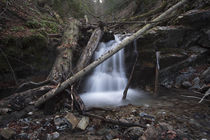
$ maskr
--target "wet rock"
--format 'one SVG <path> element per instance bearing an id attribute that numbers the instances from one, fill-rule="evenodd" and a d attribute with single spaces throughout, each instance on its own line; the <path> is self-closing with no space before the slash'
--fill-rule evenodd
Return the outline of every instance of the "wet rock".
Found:
<path id="1" fill-rule="evenodd" d="M 79 121 L 78 120 L 74 115 L 73 113 L 68 113 L 65 117 L 72 126 L 73 129 L 76 127 Z"/>
<path id="2" fill-rule="evenodd" d="M 29 137 L 27 133 L 20 133 L 17 137 L 21 139 L 28 139 Z"/>
<path id="3" fill-rule="evenodd" d="M 199 41 L 198 42 L 200 46 L 201 44 L 201 46 L 206 48 L 210 48 L 210 30 L 208 29 L 203 29 L 202 32 L 203 30 L 203 34 Z"/>
<path id="4" fill-rule="evenodd" d="M 200 79 L 201 78 L 197 77 L 193 79 L 193 87 L 192 85 L 191 89 L 196 89 L 197 90 L 201 89 L 200 83 Z"/>
<path id="5" fill-rule="evenodd" d="M 203 53 L 207 51 L 208 50 L 199 46 L 193 46 L 189 48 L 189 52 L 190 51 L 194 53 L 199 53 L 197 54 Z"/>
<path id="6" fill-rule="evenodd" d="M 201 125 L 194 119 L 190 119 L 189 121 L 189 125 L 190 124 L 197 127 L 201 127 Z"/>
<path id="7" fill-rule="evenodd" d="M 191 10 L 182 15 L 178 17 L 178 24 L 187 25 L 188 25 L 195 28 L 200 28 L 208 25 L 208 24 L 210 20 L 210 11 L 209 9 L 207 10 Z"/>
<path id="8" fill-rule="evenodd" d="M 64 130 L 68 128 L 72 128 L 72 125 L 66 120 L 68 119 L 58 116 L 57 115 L 54 119 L 54 123 L 56 127 L 57 130 Z"/>
<path id="9" fill-rule="evenodd" d="M 182 84 L 182 87 L 185 88 L 189 88 L 193 85 L 188 81 L 184 81 Z"/>
<path id="10" fill-rule="evenodd" d="M 102 128 L 100 129 L 95 133 L 98 135 L 106 135 L 110 133 L 111 131 L 111 130 L 106 128 Z"/>
<path id="11" fill-rule="evenodd" d="M 60 136 L 61 135 L 57 132 L 53 132 L 52 134 L 47 134 L 47 140 L 54 140 L 59 138 Z"/>
<path id="12" fill-rule="evenodd" d="M 52 134 L 47 134 L 47 140 L 55 140 L 59 138 L 60 136 L 61 135 L 57 132 L 53 132 Z"/>
<path id="13" fill-rule="evenodd" d="M 128 136 L 130 139 L 137 139 L 141 136 L 142 136 L 144 131 L 143 128 L 139 127 L 131 127 L 127 129 L 126 129 L 124 133 L 124 135 Z"/>
<path id="14" fill-rule="evenodd" d="M 82 118 L 77 125 L 77 128 L 80 128 L 81 130 L 85 130 L 89 123 L 89 117 L 82 117 Z"/>
<path id="15" fill-rule="evenodd" d="M 201 74 L 201 78 L 206 82 L 204 83 L 210 83 L 210 67 L 209 67 Z"/>
<path id="16" fill-rule="evenodd" d="M 143 134 L 143 136 L 139 139 L 142 140 L 149 140 L 164 139 L 169 139 L 170 137 L 170 140 L 175 140 L 176 136 L 176 132 L 171 129 L 173 129 L 172 126 L 169 125 L 165 123 L 160 123 L 160 124 L 153 126 L 153 125 L 147 128 L 147 129 Z"/>
<path id="17" fill-rule="evenodd" d="M 104 32 L 104 33 L 103 37 L 101 41 L 103 42 L 107 42 L 111 40 L 114 40 L 114 34 L 111 32 Z"/>
<path id="18" fill-rule="evenodd" d="M 13 130 L 9 128 L 5 128 L 1 130 L 0 134 L 3 138 L 7 139 L 11 139 L 12 137 L 13 136 L 17 133 Z"/>
<path id="19" fill-rule="evenodd" d="M 192 76 L 195 72 L 196 70 L 191 67 L 190 66 L 187 70 L 187 71 L 181 73 L 181 75 L 177 76 L 175 82 L 176 80 L 175 85 L 176 89 L 177 88 L 181 87 L 183 81 L 188 81 Z"/>

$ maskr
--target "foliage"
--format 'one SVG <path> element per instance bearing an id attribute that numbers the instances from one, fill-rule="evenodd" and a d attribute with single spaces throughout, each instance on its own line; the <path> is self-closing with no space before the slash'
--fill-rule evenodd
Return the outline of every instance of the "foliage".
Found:
<path id="1" fill-rule="evenodd" d="M 53 5 L 53 9 L 55 9 L 61 17 L 67 17 L 65 16 L 70 15 L 77 18 L 82 17 L 84 16 L 84 12 L 82 6 L 82 2 L 84 1 L 80 0 L 54 0 Z"/>
<path id="2" fill-rule="evenodd" d="M 35 29 L 44 28 L 47 32 L 52 33 L 57 33 L 59 30 L 58 24 L 56 22 L 45 20 L 37 21 L 36 19 L 32 19 L 32 20 L 27 21 L 26 26 L 32 29 Z"/>
<path id="3" fill-rule="evenodd" d="M 24 29 L 24 27 L 22 26 L 15 26 L 13 27 L 9 30 L 16 32 L 23 31 Z"/>

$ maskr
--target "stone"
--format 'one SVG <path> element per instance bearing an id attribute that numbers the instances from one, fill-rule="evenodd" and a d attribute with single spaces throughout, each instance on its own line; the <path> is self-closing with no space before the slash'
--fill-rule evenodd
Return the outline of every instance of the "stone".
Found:
<path id="1" fill-rule="evenodd" d="M 124 135 L 128 136 L 130 139 L 136 139 L 143 135 L 144 132 L 143 128 L 139 127 L 131 127 L 129 128 L 124 131 Z"/>
<path id="2" fill-rule="evenodd" d="M 193 79 L 193 87 L 192 85 L 191 89 L 197 89 L 197 90 L 201 89 L 200 83 L 200 79 L 201 78 L 197 77 Z"/>
<path id="3" fill-rule="evenodd" d="M 3 138 L 8 139 L 12 139 L 10 138 L 16 134 L 16 132 L 15 131 L 9 128 L 5 128 L 1 130 L 0 134 Z"/>
<path id="4" fill-rule="evenodd" d="M 72 124 L 65 118 L 64 118 L 61 116 L 56 116 L 54 119 L 54 123 L 56 127 L 56 129 L 62 131 L 60 130 L 64 130 L 68 128 L 72 128 Z"/>
<path id="5" fill-rule="evenodd" d="M 175 87 L 178 88 L 182 85 L 182 82 L 187 81 L 189 80 L 196 71 L 196 70 L 191 67 L 189 67 L 186 72 L 182 72 L 181 75 L 177 76 L 176 78 Z"/>
<path id="6" fill-rule="evenodd" d="M 60 135 L 58 132 L 55 132 L 51 134 L 53 139 L 58 139 Z"/>
<path id="7" fill-rule="evenodd" d="M 149 140 L 164 139 L 169 139 L 170 136 L 171 139 L 169 140 L 175 140 L 176 136 L 176 132 L 171 129 L 173 129 L 172 126 L 168 125 L 170 124 L 163 123 L 159 123 L 159 124 L 154 126 L 154 125 L 149 126 L 143 134 L 141 138 L 139 139 L 144 140 Z"/>
<path id="8" fill-rule="evenodd" d="M 209 67 L 201 74 L 201 78 L 206 82 L 204 83 L 209 83 L 210 81 L 210 67 Z"/>
<path id="9" fill-rule="evenodd" d="M 182 87 L 186 88 L 190 88 L 192 85 L 189 81 L 185 81 L 182 83 Z"/>
<path id="10" fill-rule="evenodd" d="M 205 78 L 206 76 L 210 75 L 210 67 L 209 67 L 201 74 L 201 78 Z"/>
<path id="11" fill-rule="evenodd" d="M 71 124 L 73 129 L 76 127 L 79 121 L 78 120 L 74 115 L 73 113 L 68 113 L 65 117 Z"/>
<path id="12" fill-rule="evenodd" d="M 199 46 L 193 46 L 188 49 L 191 51 L 191 52 L 200 54 L 206 52 L 208 50 Z"/>
<path id="13" fill-rule="evenodd" d="M 89 117 L 82 117 L 82 118 L 77 125 L 77 128 L 80 128 L 81 130 L 85 130 L 89 123 Z"/>

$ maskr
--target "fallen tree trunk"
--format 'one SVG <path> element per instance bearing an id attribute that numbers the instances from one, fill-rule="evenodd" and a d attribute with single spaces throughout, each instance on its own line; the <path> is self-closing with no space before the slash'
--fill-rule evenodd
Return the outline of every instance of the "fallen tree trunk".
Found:
<path id="1" fill-rule="evenodd" d="M 70 72 L 71 74 L 73 71 L 72 64 L 73 52 L 76 48 L 79 35 L 79 26 L 78 28 L 79 23 L 78 21 L 73 19 L 69 24 L 70 24 L 66 29 L 66 30 L 64 33 L 62 40 L 62 44 L 57 48 L 58 52 L 58 57 L 57 55 L 56 60 L 50 74 L 49 73 L 48 79 L 52 81 L 56 81 L 58 83 L 63 81 L 66 80 L 66 79 Z"/>
<path id="2" fill-rule="evenodd" d="M 119 44 L 117 45 L 115 49 L 109 51 L 105 54 L 80 71 L 62 83 L 61 84 L 59 87 L 48 92 L 44 95 L 39 98 L 35 103 L 35 106 L 38 107 L 50 99 L 64 90 L 67 86 L 72 84 L 73 83 L 78 79 L 83 76 L 88 72 L 106 60 L 120 50 L 137 38 L 141 35 L 142 35 L 147 31 L 152 28 L 155 24 L 156 23 L 152 23 L 146 25 L 134 34 L 128 38 L 124 40 Z M 153 22 L 164 19 L 166 17 L 175 10 L 177 9 L 188 1 L 189 0 L 183 0 L 181 1 L 169 9 L 159 16 L 153 20 L 152 20 Z"/>
<path id="3" fill-rule="evenodd" d="M 77 72 L 87 66 L 91 59 L 93 54 L 97 48 L 97 46 L 98 46 L 103 34 L 102 30 L 100 28 L 96 28 L 92 34 L 89 41 L 87 45 L 83 51 L 79 59 L 76 67 L 74 71 L 75 72 Z"/>

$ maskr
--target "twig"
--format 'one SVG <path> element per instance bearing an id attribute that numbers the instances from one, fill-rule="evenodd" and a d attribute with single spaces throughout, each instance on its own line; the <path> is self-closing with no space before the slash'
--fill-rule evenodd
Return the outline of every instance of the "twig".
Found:
<path id="1" fill-rule="evenodd" d="M 210 95 L 210 89 L 207 91 L 206 92 L 204 96 L 203 96 L 199 102 L 200 103 L 208 96 Z"/>
<path id="2" fill-rule="evenodd" d="M 46 80 L 38 83 L 32 81 L 25 83 L 21 84 L 16 90 L 16 92 L 19 92 L 24 89 L 31 88 L 35 88 L 46 85 L 46 84 L 50 83 L 50 80 Z"/>
<path id="3" fill-rule="evenodd" d="M 2 54 L 5 59 L 6 60 L 11 72 L 14 79 L 16 86 L 18 83 L 16 77 L 16 76 L 12 67 L 7 57 L 7 56 L 1 48 L 0 49 L 0 50 Z"/>
<path id="4" fill-rule="evenodd" d="M 191 98 L 197 99 L 201 100 L 202 98 L 194 96 L 191 96 L 181 95 L 182 97 Z M 210 100 L 204 99 L 203 100 L 210 102 Z"/>

